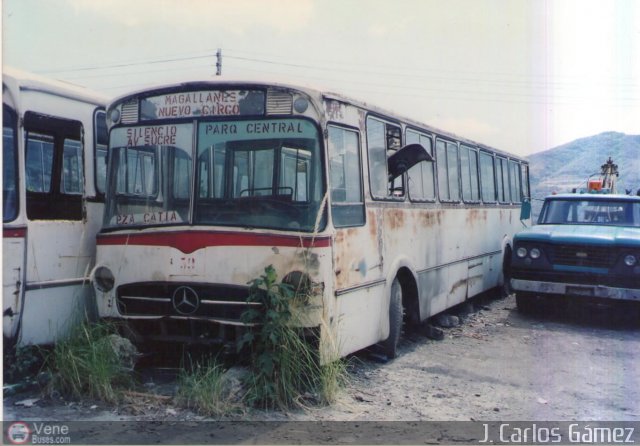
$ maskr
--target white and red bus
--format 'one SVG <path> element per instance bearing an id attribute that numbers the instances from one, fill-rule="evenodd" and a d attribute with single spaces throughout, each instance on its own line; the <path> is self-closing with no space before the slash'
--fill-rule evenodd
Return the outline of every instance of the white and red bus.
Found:
<path id="1" fill-rule="evenodd" d="M 95 261 L 95 236 L 100 228 L 104 204 L 104 187 L 106 175 L 107 132 L 105 116 L 106 98 L 82 88 L 42 78 L 7 67 L 3 67 L 3 320 L 3 338 L 6 346 L 29 344 L 49 344 L 65 334 L 78 321 L 88 315 L 96 316 L 95 299 L 89 276 Z"/>
<path id="2" fill-rule="evenodd" d="M 336 94 L 275 84 L 214 81 L 186 83 L 147 90 L 121 97 L 108 106 L 109 164 L 104 222 L 97 239 L 97 266 L 93 273 L 100 317 L 126 322 L 131 335 L 141 341 L 159 340 L 200 343 L 230 342 L 244 327 L 239 315 L 247 308 L 248 282 L 260 276 L 267 265 L 273 265 L 280 278 L 295 285 L 306 284 L 314 297 L 298 311 L 306 315 L 304 325 L 319 328 L 323 340 L 332 340 L 340 356 L 380 342 L 388 356 L 394 357 L 403 324 L 416 324 L 478 294 L 502 286 L 513 234 L 521 228 L 520 205 L 529 194 L 528 163 L 523 159 Z"/>

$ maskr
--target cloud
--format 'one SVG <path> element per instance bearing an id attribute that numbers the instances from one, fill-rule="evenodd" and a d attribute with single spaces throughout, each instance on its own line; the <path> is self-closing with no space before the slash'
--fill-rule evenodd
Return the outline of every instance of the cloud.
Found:
<path id="1" fill-rule="evenodd" d="M 258 26 L 271 28 L 276 32 L 284 33 L 298 31 L 311 23 L 314 11 L 314 0 L 238 0 L 230 1 L 208 0 L 110 0 L 106 1 L 84 0 L 67 0 L 78 14 L 93 13 L 128 27 L 139 27 L 149 25 L 167 25 L 168 30 L 177 27 L 182 27 L 194 29 L 216 27 L 235 34 L 242 34 L 248 29 Z"/>

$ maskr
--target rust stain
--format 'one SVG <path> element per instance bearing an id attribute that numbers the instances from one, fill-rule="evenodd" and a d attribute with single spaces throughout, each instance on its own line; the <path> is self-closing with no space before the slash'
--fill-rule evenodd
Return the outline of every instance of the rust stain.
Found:
<path id="1" fill-rule="evenodd" d="M 367 212 L 368 216 L 368 220 L 369 234 L 374 240 L 377 239 L 378 235 L 378 229 L 377 220 L 376 216 L 375 211 L 371 210 Z"/>
<path id="2" fill-rule="evenodd" d="M 339 120 L 344 119 L 344 105 L 337 101 L 333 100 L 328 102 L 326 106 L 326 110 L 331 120 Z"/>
<path id="3" fill-rule="evenodd" d="M 404 224 L 404 211 L 399 209 L 392 209 L 387 212 L 387 215 L 390 229 L 399 229 L 403 228 Z"/>
<path id="4" fill-rule="evenodd" d="M 487 211 L 485 210 L 475 209 L 471 209 L 467 215 L 467 224 L 473 225 L 474 223 L 479 222 L 486 222 L 487 218 Z"/>
<path id="5" fill-rule="evenodd" d="M 459 288 L 463 286 L 466 286 L 467 282 L 467 279 L 460 279 L 460 280 L 453 284 L 453 285 L 450 291 L 450 294 L 452 294 Z"/>
<path id="6" fill-rule="evenodd" d="M 302 263 L 307 271 L 313 275 L 315 274 L 319 274 L 320 268 L 320 259 L 318 254 L 309 250 L 305 250 L 297 252 L 296 257 L 297 257 L 297 261 Z"/>
<path id="7" fill-rule="evenodd" d="M 437 211 L 424 211 L 419 214 L 419 224 L 423 227 L 429 227 L 442 224 L 442 217 L 443 213 L 442 209 Z"/>

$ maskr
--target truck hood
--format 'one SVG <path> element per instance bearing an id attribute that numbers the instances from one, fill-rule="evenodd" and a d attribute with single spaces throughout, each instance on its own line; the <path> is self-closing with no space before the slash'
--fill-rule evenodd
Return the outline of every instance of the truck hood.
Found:
<path id="1" fill-rule="evenodd" d="M 544 243 L 567 244 L 584 244 L 614 246 L 633 246 L 640 247 L 640 228 L 608 226 L 588 225 L 548 225 L 537 225 L 520 232 L 515 237 L 515 241 L 526 241 Z"/>

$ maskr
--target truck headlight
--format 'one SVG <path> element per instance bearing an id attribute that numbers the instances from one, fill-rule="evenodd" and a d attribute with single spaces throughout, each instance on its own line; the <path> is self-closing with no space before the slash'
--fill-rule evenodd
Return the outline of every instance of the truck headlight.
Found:
<path id="1" fill-rule="evenodd" d="M 629 254 L 624 257 L 624 264 L 630 267 L 634 266 L 637 262 L 637 258 L 633 255 Z"/>
<path id="2" fill-rule="evenodd" d="M 526 248 L 522 247 L 519 247 L 516 252 L 516 254 L 519 258 L 523 258 L 526 257 L 528 252 Z"/>
<path id="3" fill-rule="evenodd" d="M 532 259 L 537 259 L 540 257 L 541 253 L 541 251 L 537 248 L 532 248 L 529 254 Z"/>

